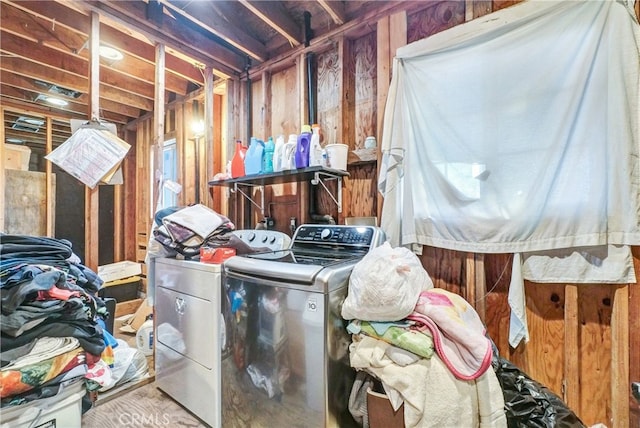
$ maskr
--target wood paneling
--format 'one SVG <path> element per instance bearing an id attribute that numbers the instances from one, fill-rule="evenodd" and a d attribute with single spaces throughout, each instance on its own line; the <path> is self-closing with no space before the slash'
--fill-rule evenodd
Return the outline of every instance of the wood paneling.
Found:
<path id="1" fill-rule="evenodd" d="M 359 149 L 364 147 L 364 141 L 367 136 L 373 136 L 377 137 L 376 127 L 377 119 L 376 109 L 377 105 L 377 70 L 376 39 L 374 32 L 353 41 L 352 53 L 350 67 L 352 67 L 352 75 L 355 81 L 355 109 L 354 116 L 355 132 L 353 149 Z"/>
<path id="2" fill-rule="evenodd" d="M 299 126 L 301 117 L 298 106 L 298 92 L 304 89 L 298 87 L 298 79 L 296 67 L 290 67 L 273 74 L 271 81 L 271 123 L 272 125 L 271 134 L 275 136 L 282 135 L 285 137 L 285 142 L 289 134 L 299 134 L 300 131 Z"/>
<path id="3" fill-rule="evenodd" d="M 325 144 L 343 143 L 342 126 L 342 119 L 340 115 L 340 107 L 342 100 L 342 95 L 337 89 L 342 87 L 342 65 L 340 62 L 340 56 L 337 47 L 334 47 L 317 55 L 317 87 L 318 109 L 318 123 L 321 127 L 325 138 Z"/>
<path id="4" fill-rule="evenodd" d="M 465 2 L 459 1 L 443 1 L 441 2 L 433 2 L 430 7 L 408 16 L 407 33 L 407 41 L 410 43 L 424 38 L 465 22 Z"/>

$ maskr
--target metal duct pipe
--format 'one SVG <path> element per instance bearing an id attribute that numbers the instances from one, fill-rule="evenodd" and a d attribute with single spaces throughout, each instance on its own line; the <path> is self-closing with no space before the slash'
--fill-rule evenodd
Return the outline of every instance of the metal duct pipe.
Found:
<path id="1" fill-rule="evenodd" d="M 249 71 L 251 64 L 251 59 L 247 56 L 247 62 L 245 67 L 246 75 L 246 116 L 247 120 L 246 124 L 246 128 L 247 136 L 246 134 L 247 147 L 252 133 L 252 93 L 251 80 L 250 76 Z"/>
<path id="2" fill-rule="evenodd" d="M 245 68 L 246 74 L 246 142 L 248 148 L 252 132 L 252 93 L 251 80 L 249 72 L 251 64 L 251 59 L 247 55 Z M 244 206 L 244 228 L 247 229 L 252 228 L 252 209 L 251 204 L 245 201 Z"/>
<path id="3" fill-rule="evenodd" d="M 308 95 L 308 124 L 311 125 L 317 123 L 317 104 L 316 100 L 317 84 L 316 76 L 314 72 L 315 64 L 315 55 L 312 51 L 306 54 L 307 85 Z"/>
<path id="4" fill-rule="evenodd" d="M 305 57 L 307 78 L 308 104 L 308 124 L 313 124 L 318 123 L 317 116 L 317 102 L 316 98 L 317 88 L 317 81 L 315 72 L 315 54 L 312 52 L 308 52 Z M 314 222 L 325 224 L 337 224 L 332 216 L 328 214 L 320 214 L 316 212 L 316 208 L 317 186 L 310 186 L 308 203 L 309 209 L 309 215 L 313 223 Z M 306 10 L 303 15 L 304 19 L 305 46 L 308 47 L 313 36 L 313 31 L 311 27 L 311 14 Z"/>

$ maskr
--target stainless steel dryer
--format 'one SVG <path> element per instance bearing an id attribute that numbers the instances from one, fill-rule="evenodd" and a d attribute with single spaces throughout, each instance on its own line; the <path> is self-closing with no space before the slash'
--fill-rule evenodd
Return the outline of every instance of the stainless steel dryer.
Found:
<path id="1" fill-rule="evenodd" d="M 348 399 L 355 374 L 349 365 L 348 352 L 350 337 L 345 329 L 346 323 L 340 316 L 341 306 L 347 292 L 349 277 L 354 266 L 368 251 L 384 242 L 385 237 L 381 229 L 372 226 L 316 225 L 302 225 L 296 230 L 290 248 L 286 250 L 232 257 L 223 264 L 224 293 L 222 307 L 226 330 L 226 344 L 222 351 L 222 422 L 224 427 L 301 427 L 356 426 L 348 410 Z"/>

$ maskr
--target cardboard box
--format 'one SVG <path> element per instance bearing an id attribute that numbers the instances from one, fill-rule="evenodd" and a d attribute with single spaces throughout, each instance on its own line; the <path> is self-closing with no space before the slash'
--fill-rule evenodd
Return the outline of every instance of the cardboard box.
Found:
<path id="1" fill-rule="evenodd" d="M 129 261 L 123 261 L 101 266 L 98 266 L 98 275 L 105 283 L 125 278 L 141 275 L 142 271 L 140 263 Z"/>
<path id="2" fill-rule="evenodd" d="M 147 317 L 153 313 L 153 307 L 148 304 L 148 300 L 145 299 L 129 322 L 119 328 L 119 331 L 127 333 L 136 333 L 141 326 L 146 321 Z"/>

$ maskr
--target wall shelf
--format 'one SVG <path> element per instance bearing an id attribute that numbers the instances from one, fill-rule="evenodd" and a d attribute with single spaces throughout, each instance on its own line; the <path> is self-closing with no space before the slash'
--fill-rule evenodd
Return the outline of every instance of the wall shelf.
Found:
<path id="1" fill-rule="evenodd" d="M 312 185 L 320 185 L 327 191 L 329 195 L 336 204 L 338 208 L 338 213 L 342 212 L 342 177 L 349 177 L 349 173 L 345 171 L 327 168 L 319 166 L 283 171 L 265 174 L 254 174 L 236 178 L 221 180 L 213 180 L 208 182 L 208 186 L 221 186 L 228 187 L 234 192 L 238 192 L 242 195 L 261 211 L 262 216 L 264 216 L 264 194 L 263 187 L 267 185 L 283 184 L 287 183 L 296 182 L 310 181 Z M 260 204 L 256 202 L 246 188 L 253 188 L 258 186 L 261 190 L 261 199 Z M 324 183 L 329 180 L 337 180 L 337 196 L 334 196 Z"/>

